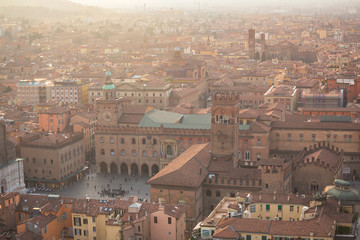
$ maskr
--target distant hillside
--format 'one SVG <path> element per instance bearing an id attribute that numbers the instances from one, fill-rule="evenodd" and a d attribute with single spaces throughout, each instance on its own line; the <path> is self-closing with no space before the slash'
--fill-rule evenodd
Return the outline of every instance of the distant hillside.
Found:
<path id="1" fill-rule="evenodd" d="M 9 0 L 0 0 L 0 13 L 7 17 L 12 17 L 40 19 L 42 18 L 57 19 L 76 16 L 90 16 L 88 17 L 104 16 L 109 14 L 110 10 L 103 9 L 97 7 L 87 6 L 71 2 L 67 0 Z"/>

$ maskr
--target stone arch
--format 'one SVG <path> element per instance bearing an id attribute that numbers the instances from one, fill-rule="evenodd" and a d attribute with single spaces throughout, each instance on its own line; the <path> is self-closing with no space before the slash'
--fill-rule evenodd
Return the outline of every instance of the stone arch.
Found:
<path id="1" fill-rule="evenodd" d="M 117 164 L 113 162 L 112 164 L 111 162 L 110 169 L 110 173 L 113 174 L 118 174 L 118 168 Z"/>
<path id="2" fill-rule="evenodd" d="M 158 165 L 154 164 L 153 164 L 151 169 L 152 173 L 152 175 L 154 175 L 158 173 L 159 172 L 159 168 Z"/>
<path id="3" fill-rule="evenodd" d="M 107 174 L 108 172 L 108 168 L 106 163 L 105 162 L 101 162 L 100 165 L 100 173 L 104 173 Z"/>
<path id="4" fill-rule="evenodd" d="M 149 175 L 149 168 L 147 164 L 143 164 L 141 168 L 141 176 L 148 177 Z"/>
<path id="5" fill-rule="evenodd" d="M 122 163 L 120 169 L 121 167 L 121 175 L 124 176 L 128 176 L 129 175 L 128 168 L 128 167 L 126 163 Z"/>
<path id="6" fill-rule="evenodd" d="M 2 179 L 0 187 L 0 193 L 6 193 L 7 191 L 7 184 L 5 179 Z"/>
<path id="7" fill-rule="evenodd" d="M 138 167 L 136 163 L 133 163 L 131 166 L 131 175 L 134 176 L 138 176 Z"/>

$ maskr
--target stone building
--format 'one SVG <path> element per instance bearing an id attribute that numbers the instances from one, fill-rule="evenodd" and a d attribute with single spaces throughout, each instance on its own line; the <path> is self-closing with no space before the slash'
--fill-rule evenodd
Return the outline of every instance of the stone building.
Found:
<path id="1" fill-rule="evenodd" d="M 37 134 L 24 139 L 21 142 L 21 155 L 24 159 L 24 168 L 25 180 L 28 187 L 59 188 L 69 185 L 82 178 L 85 170 L 84 134 L 83 133 L 65 134 L 58 134 L 46 133 L 44 134 Z"/>
<path id="2" fill-rule="evenodd" d="M 72 80 L 71 78 L 65 81 L 55 81 L 53 86 L 49 87 L 51 88 L 51 100 L 54 100 L 61 101 L 65 103 L 80 103 L 84 104 L 88 103 L 88 88 L 89 82 L 77 80 Z"/>
<path id="3" fill-rule="evenodd" d="M 33 80 L 19 80 L 16 86 L 17 92 L 17 96 L 18 104 L 21 105 L 30 105 L 35 106 L 39 104 L 44 103 L 48 100 L 47 86 L 48 84 L 45 79 L 37 79 Z"/>

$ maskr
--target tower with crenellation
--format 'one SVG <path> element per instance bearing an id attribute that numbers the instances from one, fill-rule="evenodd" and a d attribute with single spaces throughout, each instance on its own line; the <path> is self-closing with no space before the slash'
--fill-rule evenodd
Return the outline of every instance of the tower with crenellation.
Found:
<path id="1" fill-rule="evenodd" d="M 228 160 L 233 159 L 237 155 L 238 151 L 238 134 L 239 130 L 238 115 L 240 107 L 239 104 L 239 94 L 234 91 L 222 91 L 218 92 L 214 92 L 212 96 L 211 123 L 211 135 L 212 155 L 214 158 Z"/>

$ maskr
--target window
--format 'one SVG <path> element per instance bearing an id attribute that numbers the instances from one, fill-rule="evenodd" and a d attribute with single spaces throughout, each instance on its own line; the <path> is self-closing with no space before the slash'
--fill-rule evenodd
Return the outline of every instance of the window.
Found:
<path id="1" fill-rule="evenodd" d="M 44 164 L 46 164 L 46 159 L 42 160 L 44 161 Z"/>
<path id="2" fill-rule="evenodd" d="M 124 138 L 121 138 L 121 144 L 125 144 L 125 142 Z"/>
<path id="3" fill-rule="evenodd" d="M 142 154 L 143 157 L 146 157 L 147 155 L 146 150 L 144 150 Z"/>
<path id="4" fill-rule="evenodd" d="M 250 208 L 250 212 L 252 213 L 256 212 L 256 205 L 251 205 Z"/>
<path id="5" fill-rule="evenodd" d="M 75 229 L 75 235 L 80 236 L 81 236 L 81 229 L 76 229 L 75 227 L 74 231 Z"/>
<path id="6" fill-rule="evenodd" d="M 154 218 L 154 222 L 155 224 L 158 223 L 158 220 L 156 216 Z"/>
<path id="7" fill-rule="evenodd" d="M 74 219 L 74 226 L 81 226 L 81 218 L 77 217 L 72 218 Z"/>
<path id="8" fill-rule="evenodd" d="M 290 206 L 290 212 L 293 212 L 294 210 L 294 206 Z"/>
<path id="9" fill-rule="evenodd" d="M 141 228 L 142 227 L 138 226 L 138 232 L 141 232 Z"/>
<path id="10" fill-rule="evenodd" d="M 110 139 L 110 143 L 114 143 L 114 138 L 112 136 Z"/>
<path id="11" fill-rule="evenodd" d="M 88 236 L 88 230 L 84 230 L 84 236 Z"/>
<path id="12" fill-rule="evenodd" d="M 216 191 L 216 197 L 220 197 L 220 191 Z"/>
<path id="13" fill-rule="evenodd" d="M 96 232 L 96 227 L 93 227 L 93 232 Z"/>
<path id="14" fill-rule="evenodd" d="M 154 158 L 155 157 L 157 157 L 157 152 L 155 150 L 153 153 Z"/>
<path id="15" fill-rule="evenodd" d="M 146 139 L 144 137 L 142 140 L 142 144 L 146 145 L 144 144 L 146 144 Z"/>
<path id="16" fill-rule="evenodd" d="M 110 155 L 113 156 L 115 155 L 115 151 L 112 149 L 111 148 Z"/>
<path id="17" fill-rule="evenodd" d="M 136 144 L 136 142 L 135 138 L 132 138 L 132 144 Z"/>
<path id="18" fill-rule="evenodd" d="M 282 205 L 278 205 L 278 212 L 282 211 Z"/>
<path id="19" fill-rule="evenodd" d="M 155 139 L 153 139 L 153 145 L 156 145 L 157 144 L 157 140 Z"/>
<path id="20" fill-rule="evenodd" d="M 64 220 L 67 220 L 68 218 L 68 213 L 66 212 L 64 212 Z"/>
<path id="21" fill-rule="evenodd" d="M 168 217 L 168 224 L 172 224 L 170 223 L 172 222 L 171 217 Z"/>
<path id="22" fill-rule="evenodd" d="M 132 156 L 136 156 L 136 150 L 133 150 L 132 152 Z"/>
<path id="23" fill-rule="evenodd" d="M 101 144 L 102 143 L 104 143 L 104 138 L 102 136 L 100 139 Z"/>
<path id="24" fill-rule="evenodd" d="M 92 222 L 95 223 L 96 222 L 96 218 L 94 217 L 92 217 Z"/>
<path id="25" fill-rule="evenodd" d="M 207 196 L 211 197 L 212 193 L 211 190 L 207 190 L 206 192 L 206 196 Z"/>
<path id="26" fill-rule="evenodd" d="M 276 133 L 276 140 L 279 140 L 280 136 L 280 134 L 278 133 Z"/>
<path id="27" fill-rule="evenodd" d="M 268 204 L 266 204 L 266 212 L 269 212 L 270 210 L 270 205 Z"/>
<path id="28" fill-rule="evenodd" d="M 126 154 L 125 155 L 125 150 L 121 150 L 121 156 L 125 156 Z"/>
<path id="29" fill-rule="evenodd" d="M 105 150 L 103 149 L 101 149 L 101 155 L 105 155 Z"/>
<path id="30" fill-rule="evenodd" d="M 291 141 L 291 134 L 289 133 L 287 134 L 288 138 L 288 141 Z"/>
<path id="31" fill-rule="evenodd" d="M 319 188 L 319 184 L 318 186 L 317 182 L 312 182 L 311 185 L 311 191 L 317 191 Z"/>
<path id="32" fill-rule="evenodd" d="M 51 158 L 51 164 L 53 164 L 53 160 Z"/>
<path id="33" fill-rule="evenodd" d="M 335 133 L 333 137 L 334 137 L 334 142 L 337 142 L 337 135 Z"/>
<path id="34" fill-rule="evenodd" d="M 312 134 L 312 141 L 315 142 L 316 140 L 316 134 Z"/>
<path id="35" fill-rule="evenodd" d="M 245 161 L 249 161 L 250 159 L 250 153 L 251 152 L 247 151 L 245 153 Z"/>
<path id="36" fill-rule="evenodd" d="M 251 240 L 251 235 L 246 235 L 246 240 Z"/>
<path id="37" fill-rule="evenodd" d="M 352 135 L 348 135 L 348 142 L 352 142 Z"/>
<path id="38" fill-rule="evenodd" d="M 22 221 L 23 218 L 22 213 L 19 213 L 19 221 Z"/>
<path id="39" fill-rule="evenodd" d="M 261 145 L 261 141 L 259 137 L 257 140 L 257 145 Z"/>

